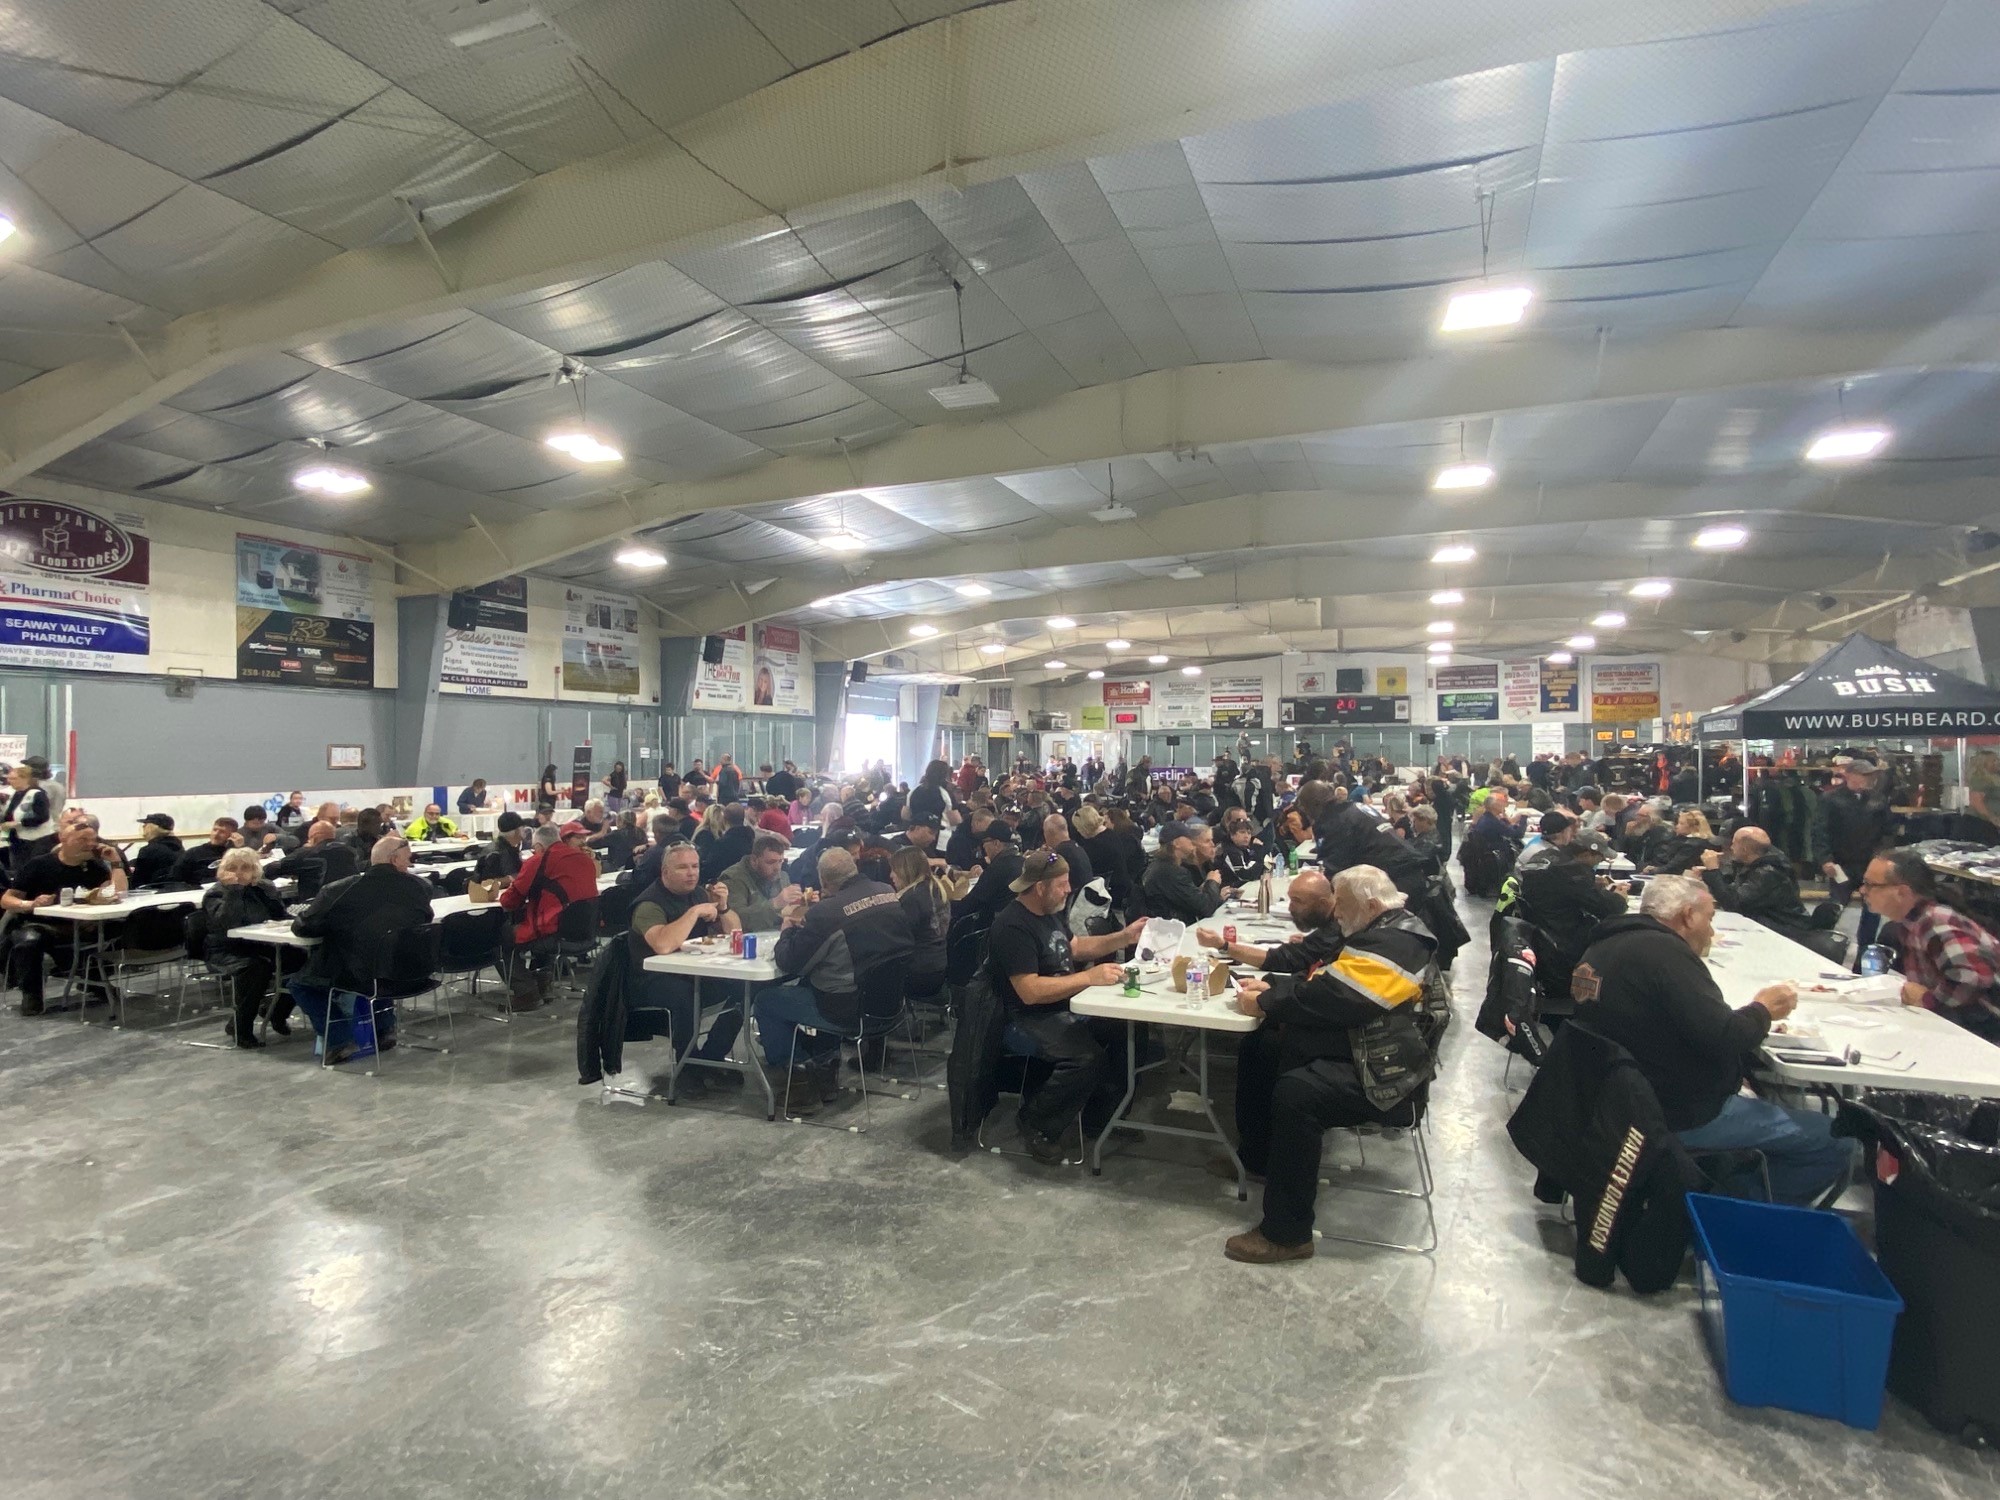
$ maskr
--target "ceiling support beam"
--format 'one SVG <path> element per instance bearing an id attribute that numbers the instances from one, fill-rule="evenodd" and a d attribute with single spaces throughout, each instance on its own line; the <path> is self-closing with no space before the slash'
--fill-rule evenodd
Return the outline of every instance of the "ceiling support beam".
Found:
<path id="1" fill-rule="evenodd" d="M 1829 333 L 1767 328 L 1703 330 L 1598 346 L 1594 341 L 1507 339 L 1446 347 L 1417 359 L 1325 366 L 1265 360 L 1158 371 L 1069 393 L 1022 412 L 921 427 L 849 455 L 784 457 L 719 480 L 655 485 L 611 501 L 528 517 L 501 529 L 502 542 L 519 567 L 539 567 L 651 526 L 710 510 L 759 508 L 825 494 L 1025 472 L 1151 453 L 1288 438 L 1397 422 L 1466 418 L 1567 405 L 1587 405 L 1843 377 L 1886 369 L 1982 366 L 2000 363 L 2000 319 L 1961 319 L 1931 327 Z M 456 537 L 415 546 L 433 571 L 466 587 L 494 577 Z"/>
<path id="2" fill-rule="evenodd" d="M 336 255 L 279 292 L 179 317 L 159 334 L 158 377 L 116 361 L 80 361 L 0 395 L 0 484 L 5 486 L 252 351 L 288 348 L 349 329 L 466 306 L 573 278 L 605 275 L 676 250 L 744 241 L 785 227 L 1194 134 L 1227 125 L 1584 49 L 1634 45 L 1752 24 L 1791 0 L 1491 0 L 1470 12 L 1457 0 L 1400 0 L 1395 26 L 1327 26 L 1322 4 L 1293 0 L 1011 0 L 910 29 L 777 82 L 674 128 L 667 140 L 642 142 L 544 174 L 476 213 L 410 243 L 372 246 Z"/>

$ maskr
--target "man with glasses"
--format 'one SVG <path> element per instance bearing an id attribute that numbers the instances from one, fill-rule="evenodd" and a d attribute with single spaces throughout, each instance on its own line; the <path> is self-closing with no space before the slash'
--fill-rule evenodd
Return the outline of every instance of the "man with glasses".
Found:
<path id="1" fill-rule="evenodd" d="M 1937 1011 L 1984 1039 L 2000 1043 L 2000 941 L 1969 918 L 1938 902 L 1934 877 L 1920 855 L 1911 849 L 1899 849 L 1877 856 L 1867 866 L 1859 889 L 1870 912 L 1889 925 L 1883 932 L 1901 951 L 1902 1004 Z"/>
<path id="2" fill-rule="evenodd" d="M 700 858 L 691 844 L 676 843 L 663 850 L 657 881 L 641 892 L 633 908 L 630 929 L 645 949 L 658 956 L 676 953 L 691 940 L 741 928 L 740 918 L 729 906 L 727 888 L 719 884 L 704 889 L 700 884 Z M 625 1041 L 651 1040 L 661 1035 L 650 1018 L 664 1013 L 676 1058 L 686 1055 L 699 1027 L 696 983 L 691 976 L 640 971 L 635 1001 L 628 1009 Z M 740 1009 L 720 985 L 713 990 L 715 1019 L 693 1056 L 701 1061 L 719 1061 L 728 1058 L 741 1026 Z M 701 1093 L 710 1081 L 710 1070 L 700 1069 L 683 1076 L 678 1093 Z M 713 1078 L 741 1085 L 741 1075 L 717 1070 Z M 643 1092 L 648 1086 L 641 1075 L 637 1085 Z M 635 1073 L 628 1058 L 624 1072 Z"/>

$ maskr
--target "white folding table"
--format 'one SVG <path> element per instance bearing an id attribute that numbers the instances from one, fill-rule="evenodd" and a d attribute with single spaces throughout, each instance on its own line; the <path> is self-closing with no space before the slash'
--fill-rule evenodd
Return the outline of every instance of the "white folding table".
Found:
<path id="1" fill-rule="evenodd" d="M 125 892 L 115 901 L 99 903 L 59 903 L 38 909 L 31 919 L 61 921 L 73 924 L 72 969 L 66 978 L 61 998 L 67 1000 L 84 966 L 83 929 L 90 926 L 93 939 L 88 955 L 103 976 L 103 957 L 110 924 L 123 921 L 138 910 L 182 905 L 200 906 L 204 894 L 202 890 Z M 88 1001 L 78 1008 L 83 1021 L 88 1024 Z"/>
<path id="2" fill-rule="evenodd" d="M 685 1058 L 676 1057 L 670 1033 L 667 1103 L 674 1104 L 680 1070 L 688 1065 L 721 1069 L 756 1076 L 766 1096 L 767 1120 L 775 1120 L 778 1103 L 769 1078 L 757 1056 L 752 1020 L 752 1002 L 757 986 L 777 981 L 780 972 L 767 949 L 776 945 L 778 932 L 757 933 L 759 956 L 751 960 L 730 952 L 726 944 L 718 948 L 651 955 L 642 962 L 645 972 L 687 976 L 694 981 L 693 1030 Z M 693 1056 L 701 1032 L 701 983 L 705 978 L 739 984 L 742 1019 L 737 1041 L 745 1057 L 710 1060 Z"/>

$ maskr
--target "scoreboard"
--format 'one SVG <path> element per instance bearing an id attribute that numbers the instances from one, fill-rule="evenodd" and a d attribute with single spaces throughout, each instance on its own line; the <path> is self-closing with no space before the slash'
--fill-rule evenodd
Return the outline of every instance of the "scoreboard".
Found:
<path id="1" fill-rule="evenodd" d="M 1337 695 L 1285 698 L 1280 700 L 1280 722 L 1282 726 L 1297 726 L 1410 723 L 1410 699 L 1406 696 L 1360 695 Z"/>

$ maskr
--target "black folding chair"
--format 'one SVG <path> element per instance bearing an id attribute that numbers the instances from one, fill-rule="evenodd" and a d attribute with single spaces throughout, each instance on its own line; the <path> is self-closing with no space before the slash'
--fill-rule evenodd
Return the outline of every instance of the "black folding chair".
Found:
<path id="1" fill-rule="evenodd" d="M 860 1126 L 828 1126 L 862 1134 L 873 1125 L 869 1101 L 874 1091 L 869 1088 L 867 1056 L 872 1042 L 887 1042 L 899 1024 L 905 1028 L 905 1043 L 918 1067 L 918 1087 L 923 1085 L 921 1058 L 912 1018 L 904 994 L 901 968 L 889 966 L 862 974 L 858 981 L 858 1017 L 852 1028 L 829 1028 L 824 1032 L 856 1047 L 865 1122 Z M 783 1112 L 788 1115 L 792 1080 L 797 1076 L 800 1035 L 821 1036 L 821 1029 L 793 1023 Z M 899 1092 L 896 1096 L 908 1101 L 916 1096 Z M 805 1123 L 821 1123 L 806 1118 Z"/>
<path id="2" fill-rule="evenodd" d="M 124 981 L 129 973 L 157 973 L 187 962 L 187 932 L 190 919 L 198 910 L 198 901 L 135 909 L 118 928 L 115 947 L 107 954 L 112 972 L 104 976 L 112 1005 L 116 1008 L 118 1028 L 125 1025 Z M 95 958 L 86 954 L 85 971 L 98 966 Z"/>
<path id="3" fill-rule="evenodd" d="M 394 929 L 376 952 L 369 994 L 333 990 L 332 995 L 346 994 L 356 1007 L 351 1024 L 359 1024 L 362 1006 L 366 1006 L 368 1018 L 375 1029 L 377 1063 L 382 1053 L 380 1019 L 385 1010 L 393 1013 L 402 1002 L 425 992 L 442 995 L 437 978 L 440 938 L 438 923 Z M 455 1021 L 446 1000 L 443 1010 L 455 1044 Z M 331 1066 L 332 1049 L 330 1045 L 321 1047 L 321 1067 Z M 421 1042 L 434 1043 L 441 1039 L 435 1033 L 421 1037 Z M 419 1050 L 438 1050 L 448 1055 L 450 1044 L 441 1048 L 426 1046 Z M 328 1032 L 332 1029 L 332 998 L 330 994 Z"/>
<path id="4" fill-rule="evenodd" d="M 479 974 L 491 968 L 504 984 L 508 914 L 497 906 L 486 906 L 448 914 L 437 924 L 439 929 L 437 973 L 440 978 L 469 977 L 472 996 L 476 999 L 479 992 Z M 487 1017 L 496 1020 L 511 1019 L 511 1010 L 504 1015 Z"/>
<path id="5" fill-rule="evenodd" d="M 599 901 L 595 898 L 573 901 L 561 911 L 556 934 L 556 972 L 559 977 L 566 973 L 572 977 L 589 966 L 595 956 L 599 940 Z"/>

